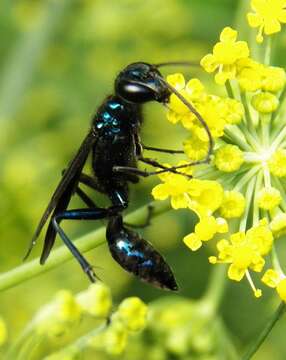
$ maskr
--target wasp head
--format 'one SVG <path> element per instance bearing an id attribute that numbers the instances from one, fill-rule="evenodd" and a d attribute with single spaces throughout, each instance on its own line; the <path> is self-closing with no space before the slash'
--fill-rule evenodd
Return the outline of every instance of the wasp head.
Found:
<path id="1" fill-rule="evenodd" d="M 155 66 L 147 63 L 141 62 L 137 62 L 129 65 L 122 71 L 118 75 L 115 82 L 115 90 L 117 95 L 128 101 L 135 103 L 142 103 L 150 101 L 157 101 L 163 103 L 167 102 L 170 95 L 170 91 L 162 79 L 162 75 Z"/>

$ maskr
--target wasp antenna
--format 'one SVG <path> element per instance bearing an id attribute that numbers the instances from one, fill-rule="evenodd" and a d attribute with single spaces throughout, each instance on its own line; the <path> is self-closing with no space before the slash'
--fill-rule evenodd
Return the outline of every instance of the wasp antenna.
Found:
<path id="1" fill-rule="evenodd" d="M 203 118 L 202 116 L 188 100 L 177 91 L 176 88 L 171 85 L 161 76 L 157 74 L 156 73 L 156 77 L 158 77 L 160 81 L 162 81 L 169 90 L 176 95 L 189 110 L 196 116 L 198 120 L 204 128 L 207 134 L 209 141 L 209 145 L 208 152 L 205 158 L 205 159 L 190 163 L 184 165 L 180 165 L 175 167 L 171 167 L 170 169 L 176 169 L 186 167 L 193 165 L 197 165 L 209 162 L 211 154 L 212 154 L 214 145 L 213 139 L 209 128 L 206 122 Z M 165 172 L 162 170 L 157 173 Z"/>
<path id="2" fill-rule="evenodd" d="M 200 62 L 198 61 L 176 61 L 172 62 L 166 62 L 155 64 L 152 65 L 155 66 L 157 68 L 168 66 L 187 66 L 198 67 L 200 66 Z"/>

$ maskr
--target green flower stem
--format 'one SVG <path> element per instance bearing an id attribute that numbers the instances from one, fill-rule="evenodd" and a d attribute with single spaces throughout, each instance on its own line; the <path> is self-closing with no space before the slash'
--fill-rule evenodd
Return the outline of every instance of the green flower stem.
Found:
<path id="1" fill-rule="evenodd" d="M 264 184 L 266 188 L 270 188 L 271 186 L 271 178 L 269 170 L 267 166 L 265 166 L 263 170 L 264 178 Z"/>
<path id="2" fill-rule="evenodd" d="M 252 179 L 249 184 L 247 188 L 245 196 L 246 200 L 246 206 L 243 218 L 242 219 L 240 222 L 239 229 L 239 231 L 244 231 L 246 230 L 247 222 L 251 206 L 252 202 L 252 199 L 256 181 L 256 179 L 252 177 Z"/>
<path id="3" fill-rule="evenodd" d="M 279 103 L 277 108 L 274 113 L 272 113 L 271 121 L 272 119 L 273 123 L 275 119 L 277 119 L 280 113 L 282 107 L 283 107 L 286 96 L 286 87 L 285 85 L 279 97 Z M 280 122 L 277 123 L 280 124 Z"/>
<path id="4" fill-rule="evenodd" d="M 255 151 L 259 151 L 259 150 L 261 147 L 257 139 L 257 135 L 256 134 L 252 134 L 251 130 L 250 132 L 250 127 L 245 124 L 241 122 L 239 125 L 245 137 L 248 142 L 252 147 Z"/>
<path id="5" fill-rule="evenodd" d="M 225 84 L 227 94 L 229 98 L 235 99 L 234 91 L 233 90 L 231 85 L 230 80 L 227 80 Z"/>
<path id="6" fill-rule="evenodd" d="M 252 179 L 259 170 L 260 168 L 260 166 L 256 165 L 258 166 L 255 166 L 244 175 L 236 185 L 235 184 L 234 190 L 239 191 Z"/>
<path id="7" fill-rule="evenodd" d="M 251 116 L 249 107 L 248 102 L 246 95 L 246 94 L 243 90 L 241 93 L 241 100 L 245 110 L 245 118 L 247 125 L 247 129 L 251 131 L 252 135 L 256 138 L 257 138 L 257 133 L 254 125 L 252 116 Z"/>
<path id="8" fill-rule="evenodd" d="M 253 356 L 258 350 L 261 346 L 267 337 L 270 333 L 277 321 L 281 318 L 285 311 L 286 306 L 284 302 L 281 302 L 281 303 L 275 312 L 272 317 L 266 325 L 265 327 L 258 337 L 249 348 L 248 350 L 242 358 L 242 360 L 250 360 Z"/>
<path id="9" fill-rule="evenodd" d="M 272 37 L 270 36 L 266 36 L 265 45 L 264 62 L 265 65 L 268 66 L 269 66 L 271 62 L 271 58 L 272 42 Z"/>
<path id="10" fill-rule="evenodd" d="M 278 178 L 273 176 L 272 179 L 276 188 L 280 191 L 281 195 L 281 203 L 280 205 L 284 212 L 286 212 L 286 192 L 283 186 Z"/>
<path id="11" fill-rule="evenodd" d="M 251 151 L 253 150 L 249 144 L 246 141 L 244 134 L 242 135 L 244 136 L 240 136 L 240 132 L 233 126 L 226 126 L 224 129 L 224 133 L 231 139 L 232 143 L 234 143 L 238 145 L 241 149 L 247 151 Z"/>
<path id="12" fill-rule="evenodd" d="M 281 143 L 281 141 L 282 143 L 284 139 L 285 141 L 286 133 L 286 126 L 284 126 L 282 130 L 276 138 L 272 143 L 271 147 L 271 151 L 275 151 Z"/>
<path id="13" fill-rule="evenodd" d="M 253 225 L 258 223 L 259 221 L 259 213 L 258 198 L 258 194 L 261 188 L 262 184 L 263 176 L 263 172 L 261 171 L 260 170 L 256 178 L 256 183 L 254 195 L 253 206 Z"/>
<path id="14" fill-rule="evenodd" d="M 39 257 L 14 269 L 0 275 L 0 291 L 10 288 L 26 281 L 50 270 L 64 263 L 73 258 L 73 256 L 65 246 L 61 246 L 52 252 L 46 264 L 43 266 L 39 264 Z M 148 206 L 153 206 L 153 217 L 158 216 L 170 210 L 170 206 L 168 201 L 159 201 L 157 202 L 153 202 L 138 209 L 126 216 L 126 221 L 134 224 L 142 222 L 145 220 L 148 213 Z M 81 237 L 74 242 L 78 249 L 83 253 L 84 253 L 101 245 L 105 242 L 105 227 L 102 227 L 97 230 L 91 232 Z"/>
<path id="15" fill-rule="evenodd" d="M 215 314 L 221 302 L 225 288 L 227 276 L 226 275 L 226 270 L 227 268 L 225 264 L 217 264 L 219 265 L 214 265 L 208 283 L 208 285 L 203 296 L 201 300 L 204 303 L 210 314 Z"/>
<path id="16" fill-rule="evenodd" d="M 261 126 L 261 140 L 262 144 L 266 149 L 269 145 L 270 136 L 269 134 L 270 126 L 269 128 L 270 122 L 271 119 L 270 119 L 269 115 L 266 115 L 262 116 L 262 114 L 260 118 Z"/>
<path id="17" fill-rule="evenodd" d="M 273 243 L 271 253 L 271 257 L 272 263 L 274 270 L 276 270 L 278 273 L 283 274 L 283 273 L 279 260 L 276 250 L 275 243 Z"/>

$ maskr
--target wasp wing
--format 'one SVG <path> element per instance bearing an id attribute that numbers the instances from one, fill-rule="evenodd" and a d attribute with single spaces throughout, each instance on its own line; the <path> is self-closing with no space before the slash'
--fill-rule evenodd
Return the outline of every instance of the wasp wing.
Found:
<path id="1" fill-rule="evenodd" d="M 65 203 L 68 198 L 68 203 L 69 202 L 73 189 L 70 185 L 75 183 L 81 172 L 83 168 L 93 144 L 96 142 L 97 138 L 92 129 L 91 129 L 83 141 L 77 153 L 65 171 L 56 189 L 53 194 L 49 203 L 40 220 L 32 239 L 26 255 L 25 254 L 24 260 L 28 257 L 33 247 L 36 243 L 36 241 L 41 231 L 48 219 L 51 214 L 56 208 L 61 200 Z"/>

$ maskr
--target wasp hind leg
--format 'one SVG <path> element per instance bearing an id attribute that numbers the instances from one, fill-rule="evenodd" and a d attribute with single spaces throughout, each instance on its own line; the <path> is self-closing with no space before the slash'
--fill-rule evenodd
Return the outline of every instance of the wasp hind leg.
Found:
<path id="1" fill-rule="evenodd" d="M 53 217 L 52 222 L 54 228 L 56 232 L 57 232 L 64 243 L 76 259 L 84 271 L 87 275 L 91 282 L 95 282 L 97 278 L 93 270 L 93 268 L 86 259 L 72 242 L 61 227 L 59 223 L 63 220 L 96 220 L 106 218 L 108 213 L 108 209 L 98 208 L 92 209 L 81 209 L 69 210 L 58 213 L 57 215 Z"/>

